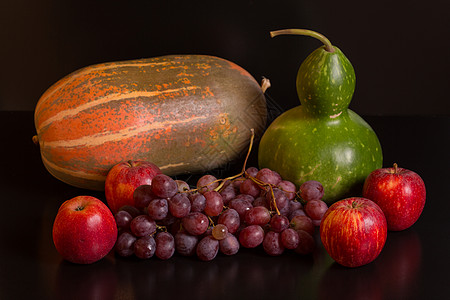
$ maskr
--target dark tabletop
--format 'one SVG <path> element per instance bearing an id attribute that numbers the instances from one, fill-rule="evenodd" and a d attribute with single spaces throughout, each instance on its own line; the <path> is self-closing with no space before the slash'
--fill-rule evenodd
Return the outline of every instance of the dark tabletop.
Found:
<path id="1" fill-rule="evenodd" d="M 51 233 L 52 225 L 58 209 L 63 201 L 79 195 L 92 195 L 104 200 L 102 193 L 78 189 L 67 185 L 53 178 L 45 169 L 41 161 L 38 147 L 33 144 L 31 138 L 35 133 L 32 112 L 0 112 L 0 125 L 2 129 L 0 187 L 3 209 L 0 215 L 1 228 L 0 249 L 0 299 L 222 299 L 342 299 L 344 295 L 348 299 L 445 299 L 450 293 L 448 270 L 450 266 L 450 211 L 448 173 L 450 169 L 449 149 L 450 133 L 450 117 L 374 117 L 364 117 L 377 133 L 383 148 L 385 168 L 396 162 L 402 167 L 415 171 L 424 179 L 427 190 L 427 201 L 422 215 L 416 224 L 403 232 L 389 232 L 385 248 L 374 262 L 362 267 L 351 269 L 342 267 L 333 262 L 320 244 L 320 240 L 316 231 L 317 249 L 312 255 L 304 256 L 289 252 L 277 257 L 270 257 L 260 249 L 241 249 L 237 255 L 229 257 L 220 255 L 210 262 L 202 262 L 195 258 L 187 258 L 176 255 L 166 262 L 155 258 L 144 260 L 118 258 L 112 252 L 104 259 L 91 265 L 76 265 L 63 261 L 53 245 Z"/>

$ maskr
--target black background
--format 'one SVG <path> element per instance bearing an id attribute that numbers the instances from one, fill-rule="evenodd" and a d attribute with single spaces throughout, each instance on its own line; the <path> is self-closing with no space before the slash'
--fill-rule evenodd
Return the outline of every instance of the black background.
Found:
<path id="1" fill-rule="evenodd" d="M 286 28 L 307 28 L 323 33 L 347 55 L 356 70 L 357 86 L 351 108 L 361 115 L 450 115 L 450 110 L 447 98 L 449 59 L 449 12 L 446 0 L 376 1 L 250 1 L 151 1 L 135 0 L 125 1 L 105 0 L 87 1 L 18 0 L 2 2 L 0 8 L 1 67 L 0 78 L 0 110 L 33 110 L 41 94 L 52 84 L 64 76 L 82 67 L 96 63 L 173 54 L 197 53 L 219 56 L 235 62 L 249 71 L 259 81 L 263 75 L 273 82 L 268 94 L 284 109 L 298 105 L 295 87 L 295 78 L 299 66 L 306 56 L 320 45 L 319 41 L 306 37 L 284 37 L 270 38 L 269 31 Z"/>
<path id="2" fill-rule="evenodd" d="M 449 32 L 447 0 L 411 1 L 212 1 L 85 1 L 17 0 L 0 3 L 0 128 L 3 128 L 0 167 L 0 195 L 3 205 L 0 221 L 0 299 L 146 299 L 151 298 L 182 299 L 342 299 L 445 299 L 449 293 L 448 279 L 450 239 L 448 188 L 450 113 L 448 101 Z M 427 204 L 418 222 L 404 232 L 390 232 L 385 248 L 373 263 L 356 269 L 343 268 L 332 261 L 323 248 L 317 235 L 318 247 L 311 257 L 288 253 L 278 257 L 269 257 L 260 249 L 243 249 L 234 257 L 218 256 L 213 262 L 203 263 L 194 258 L 174 257 L 168 261 L 122 259 L 111 253 L 100 262 L 87 266 L 74 265 L 64 261 L 54 248 L 51 233 L 53 221 L 62 202 L 78 195 L 87 194 L 105 200 L 103 194 L 71 187 L 53 178 L 43 167 L 38 148 L 30 141 L 35 132 L 32 112 L 41 94 L 56 81 L 79 68 L 96 63 L 172 54 L 195 53 L 214 55 L 228 59 L 244 67 L 258 80 L 265 75 L 273 83 L 267 95 L 284 110 L 298 105 L 295 88 L 295 78 L 300 62 L 321 43 L 309 37 L 269 37 L 269 31 L 283 28 L 307 28 L 323 33 L 347 55 L 356 70 L 357 86 L 351 108 L 364 117 L 377 133 L 383 148 L 384 167 L 394 163 L 417 172 L 424 179 L 427 189 Z M 238 169 L 225 170 L 235 175 Z M 254 153 L 251 165 L 256 161 Z"/>

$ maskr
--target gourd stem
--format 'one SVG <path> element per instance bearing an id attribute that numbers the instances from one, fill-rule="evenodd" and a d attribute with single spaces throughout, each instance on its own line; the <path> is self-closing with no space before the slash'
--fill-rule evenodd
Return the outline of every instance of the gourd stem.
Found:
<path id="1" fill-rule="evenodd" d="M 284 30 L 271 31 L 270 34 L 272 38 L 279 35 L 303 35 L 312 37 L 317 39 L 321 41 L 325 46 L 325 50 L 329 52 L 334 52 L 335 50 L 330 41 L 323 35 L 317 32 L 311 30 L 303 29 L 282 29 Z"/>

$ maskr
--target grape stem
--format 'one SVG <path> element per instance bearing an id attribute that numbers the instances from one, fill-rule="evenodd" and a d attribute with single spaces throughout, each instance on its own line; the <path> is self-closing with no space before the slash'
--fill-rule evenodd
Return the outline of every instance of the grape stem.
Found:
<path id="1" fill-rule="evenodd" d="M 215 225 L 213 221 L 209 215 L 207 215 L 208 220 L 209 218 L 210 226 L 214 227 Z"/>
<path id="2" fill-rule="evenodd" d="M 272 202 L 277 214 L 279 215 L 281 214 L 277 206 L 275 196 L 273 190 L 273 185 L 269 183 L 266 183 L 254 177 L 249 175 L 246 171 L 246 165 L 253 146 L 255 134 L 253 127 L 251 130 L 251 135 L 249 147 L 243 166 L 242 171 L 235 175 L 228 177 L 224 179 L 218 179 L 213 181 L 209 183 L 205 186 L 199 187 L 201 188 L 206 187 L 211 184 L 219 182 L 221 183 L 213 190 L 219 192 L 228 180 L 239 180 L 239 177 L 243 176 L 250 179 L 257 184 L 260 188 L 269 187 L 271 195 Z M 193 192 L 199 190 L 198 188 L 196 189 L 192 189 L 185 192 Z M 211 218 L 208 216 L 209 220 L 214 228 L 214 224 Z"/>
<path id="3" fill-rule="evenodd" d="M 165 226 L 163 226 L 156 224 L 156 227 L 157 231 L 163 232 L 167 232 L 167 227 Z"/>
<path id="4" fill-rule="evenodd" d="M 249 147 L 245 160 L 243 165 L 242 172 L 243 173 L 244 173 L 246 169 L 246 165 L 250 154 L 253 146 L 254 137 L 255 135 L 254 130 L 255 129 L 251 128 L 251 135 Z"/>
<path id="5" fill-rule="evenodd" d="M 250 176 L 247 177 L 250 179 L 261 187 L 269 187 L 271 193 L 271 197 L 273 204 L 274 207 L 278 215 L 280 215 L 281 214 L 278 209 L 276 202 L 276 199 L 273 190 L 273 185 L 269 183 L 266 183 L 254 177 Z"/>
<path id="6" fill-rule="evenodd" d="M 301 192 L 300 190 L 295 193 L 297 197 L 299 200 L 299 201 L 302 205 L 306 205 L 307 201 L 306 201 L 301 197 L 300 192 Z"/>
<path id="7" fill-rule="evenodd" d="M 271 31 L 270 34 L 272 38 L 277 36 L 280 35 L 300 35 L 309 36 L 317 39 L 322 42 L 325 46 L 325 50 L 328 52 L 334 52 L 335 50 L 330 41 L 323 35 L 317 32 L 311 30 L 303 29 L 282 29 L 284 30 Z"/>

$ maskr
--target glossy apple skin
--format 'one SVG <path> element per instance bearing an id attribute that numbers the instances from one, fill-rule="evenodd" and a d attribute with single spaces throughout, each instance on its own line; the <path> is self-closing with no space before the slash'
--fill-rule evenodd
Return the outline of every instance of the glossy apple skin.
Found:
<path id="1" fill-rule="evenodd" d="M 341 200 L 331 205 L 323 217 L 320 226 L 320 234 L 321 240 L 325 249 L 332 258 L 338 263 L 347 267 L 358 267 L 370 263 L 379 255 L 385 244 L 387 237 L 387 223 L 384 215 L 381 209 L 371 200 L 359 197 L 354 197 Z"/>
<path id="2" fill-rule="evenodd" d="M 426 200 L 426 190 L 424 182 L 418 174 L 412 171 L 394 166 L 391 168 L 383 168 L 372 171 L 366 179 L 363 188 L 363 197 L 370 199 L 378 204 L 384 213 L 387 220 L 388 230 L 395 231 L 400 231 L 411 227 L 419 218 L 423 210 Z"/>
<path id="3" fill-rule="evenodd" d="M 108 205 L 114 214 L 124 205 L 129 205 L 134 206 L 133 192 L 139 185 L 150 185 L 154 177 L 158 174 L 162 173 L 158 166 L 150 162 L 144 161 L 130 161 L 126 162 L 123 162 L 116 165 L 109 171 L 105 183 L 105 194 Z"/>
<path id="4" fill-rule="evenodd" d="M 87 196 L 79 196 L 64 202 L 60 207 L 54 222 L 52 232 L 54 244 L 57 250 L 65 260 L 79 264 L 89 264 L 97 261 L 101 259 L 109 253 L 115 244 L 117 237 L 117 228 L 115 219 L 108 207 L 101 201 L 95 197 Z"/>

